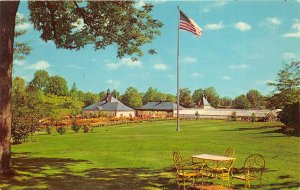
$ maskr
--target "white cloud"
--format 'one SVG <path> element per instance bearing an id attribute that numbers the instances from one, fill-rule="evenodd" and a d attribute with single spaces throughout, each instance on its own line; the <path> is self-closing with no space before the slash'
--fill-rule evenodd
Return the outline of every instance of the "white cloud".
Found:
<path id="1" fill-rule="evenodd" d="M 230 67 L 228 68 L 233 69 L 245 69 L 249 68 L 249 65 L 245 64 L 241 64 L 237 65 L 236 63 L 236 65 L 233 64 L 228 66 Z"/>
<path id="2" fill-rule="evenodd" d="M 109 70 L 114 70 L 118 69 L 121 65 L 117 63 L 108 63 L 107 65 L 106 63 L 106 68 Z"/>
<path id="3" fill-rule="evenodd" d="M 226 75 L 222 77 L 222 80 L 231 80 L 231 77 Z"/>
<path id="4" fill-rule="evenodd" d="M 295 20 L 294 24 L 292 26 L 292 30 L 293 28 L 295 32 L 286 33 L 281 36 L 287 38 L 288 38 L 292 37 L 290 38 L 300 38 L 300 22 L 299 20 Z"/>
<path id="5" fill-rule="evenodd" d="M 163 64 L 156 64 L 152 67 L 156 70 L 166 70 L 168 68 L 167 65 Z"/>
<path id="6" fill-rule="evenodd" d="M 24 19 L 25 22 L 21 24 L 16 24 L 16 25 L 15 29 L 18 30 L 28 30 L 34 27 L 33 26 L 31 23 L 25 21 L 27 21 L 27 20 L 24 15 L 24 14 L 17 12 L 16 16 L 21 19 Z"/>
<path id="7" fill-rule="evenodd" d="M 208 5 L 203 8 L 202 11 L 206 13 L 209 13 L 211 10 L 223 7 L 224 5 L 228 3 L 228 1 L 222 0 L 218 0 L 220 1 L 215 1 L 215 2 Z"/>
<path id="8" fill-rule="evenodd" d="M 196 72 L 195 72 L 190 75 L 190 76 L 194 78 L 196 78 L 202 75 Z"/>
<path id="9" fill-rule="evenodd" d="M 27 22 L 24 23 L 16 25 L 15 29 L 18 30 L 27 30 L 31 28 L 32 28 L 32 24 L 31 24 Z"/>
<path id="10" fill-rule="evenodd" d="M 193 57 L 184 57 L 183 60 L 184 63 L 192 64 L 198 61 L 197 60 L 197 59 Z"/>
<path id="11" fill-rule="evenodd" d="M 242 31 L 244 31 L 251 30 L 252 27 L 250 27 L 252 26 L 247 23 L 243 22 L 238 22 L 234 25 L 235 29 Z"/>
<path id="12" fill-rule="evenodd" d="M 276 83 L 276 81 L 272 80 L 258 80 L 254 82 L 256 83 L 254 84 L 263 85 L 267 85 L 269 83 Z"/>
<path id="13" fill-rule="evenodd" d="M 68 64 L 67 67 L 76 69 L 80 69 L 81 68 L 77 65 L 73 64 Z"/>
<path id="14" fill-rule="evenodd" d="M 292 52 L 285 52 L 282 54 L 282 58 L 285 60 L 291 60 L 300 59 L 300 55 Z"/>
<path id="15" fill-rule="evenodd" d="M 150 3 L 155 4 L 161 4 L 167 2 L 167 0 L 151 0 Z"/>
<path id="16" fill-rule="evenodd" d="M 106 83 L 110 89 L 118 89 L 119 85 L 120 87 L 120 82 L 116 80 L 115 80 L 110 79 L 106 81 Z"/>
<path id="17" fill-rule="evenodd" d="M 26 61 L 22 60 L 15 60 L 14 59 L 13 64 L 16 65 L 22 66 L 26 64 Z"/>
<path id="18" fill-rule="evenodd" d="M 284 59 L 295 59 L 296 58 L 296 54 L 291 52 L 284 52 L 286 53 L 282 53 L 284 54 L 282 55 Z"/>
<path id="19" fill-rule="evenodd" d="M 206 24 L 205 27 L 206 29 L 211 30 L 219 30 L 223 28 L 224 28 L 223 21 L 218 22 L 220 23 L 216 23 Z"/>
<path id="20" fill-rule="evenodd" d="M 109 70 L 115 70 L 119 68 L 119 67 L 126 66 L 131 68 L 140 67 L 141 67 L 142 64 L 143 63 L 137 60 L 138 61 L 134 61 L 130 58 L 123 58 L 117 63 L 110 63 L 106 64 L 106 68 Z"/>
<path id="21" fill-rule="evenodd" d="M 268 19 L 267 17 L 263 23 L 264 25 L 271 26 L 277 26 L 281 24 L 281 20 L 275 17 L 268 17 Z"/>
<path id="22" fill-rule="evenodd" d="M 24 14 L 17 12 L 16 16 L 22 19 L 23 17 L 24 19 Z"/>
<path id="23" fill-rule="evenodd" d="M 50 65 L 47 61 L 43 60 L 41 60 L 33 64 L 27 66 L 26 68 L 32 70 L 42 70 L 46 69 L 50 67 Z"/>

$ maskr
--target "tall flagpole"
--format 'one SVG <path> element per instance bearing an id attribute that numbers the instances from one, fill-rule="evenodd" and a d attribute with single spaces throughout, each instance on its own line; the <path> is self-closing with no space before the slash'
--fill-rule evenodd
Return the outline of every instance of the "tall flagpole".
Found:
<path id="1" fill-rule="evenodd" d="M 178 21 L 178 30 L 177 34 L 178 32 L 177 47 L 177 126 L 176 131 L 180 131 L 179 124 L 179 95 L 180 97 L 179 88 L 179 31 L 180 19 L 180 15 L 179 6 L 177 6 L 179 14 Z"/>

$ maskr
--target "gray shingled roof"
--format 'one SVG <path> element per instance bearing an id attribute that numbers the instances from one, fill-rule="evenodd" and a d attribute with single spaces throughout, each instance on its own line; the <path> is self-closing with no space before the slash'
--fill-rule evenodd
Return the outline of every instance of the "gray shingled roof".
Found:
<path id="1" fill-rule="evenodd" d="M 138 110 L 176 110 L 177 108 L 177 104 L 176 104 L 172 102 L 148 102 L 148 103 L 144 105 L 139 108 L 136 109 Z M 179 105 L 179 109 L 185 109 L 184 107 L 180 106 Z"/>
<path id="2" fill-rule="evenodd" d="M 105 101 L 108 99 L 106 98 L 105 98 L 102 100 L 86 107 L 83 110 L 101 111 L 135 111 L 132 108 L 128 107 L 119 101 L 115 98 L 111 96 L 109 99 L 109 101 Z"/>

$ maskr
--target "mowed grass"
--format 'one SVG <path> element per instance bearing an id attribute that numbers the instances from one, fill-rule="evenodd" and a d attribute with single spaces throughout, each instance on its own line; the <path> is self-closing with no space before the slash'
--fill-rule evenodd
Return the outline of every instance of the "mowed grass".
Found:
<path id="1" fill-rule="evenodd" d="M 181 132 L 176 131 L 176 121 L 166 121 L 146 122 L 128 125 L 96 128 L 90 133 L 74 133 L 69 128 L 65 135 L 60 135 L 53 131 L 51 135 L 41 134 L 33 136 L 29 142 L 19 145 L 12 146 L 13 158 L 13 165 L 16 172 L 15 176 L 11 178 L 0 178 L 0 189 L 122 189 L 177 189 L 174 176 L 172 154 L 173 149 L 179 150 L 186 160 L 191 160 L 191 155 L 203 153 L 222 155 L 225 149 L 229 146 L 235 150 L 236 159 L 234 167 L 242 167 L 245 158 L 249 155 L 255 153 L 261 154 L 265 157 L 267 170 L 264 176 L 264 189 L 300 189 L 300 138 L 285 135 L 278 132 L 280 124 L 259 122 L 255 123 L 247 122 L 233 122 L 213 120 L 197 120 L 195 121 L 180 121 Z"/>

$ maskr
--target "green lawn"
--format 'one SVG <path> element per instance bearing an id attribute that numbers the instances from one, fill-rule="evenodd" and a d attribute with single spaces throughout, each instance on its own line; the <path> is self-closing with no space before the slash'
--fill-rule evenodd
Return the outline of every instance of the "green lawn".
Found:
<path id="1" fill-rule="evenodd" d="M 51 135 L 42 134 L 33 136 L 29 142 L 19 145 L 12 146 L 13 158 L 13 164 L 16 174 L 12 179 L 0 178 L 0 189 L 101 189 L 105 190 L 112 189 L 128 189 L 132 190 L 147 189 L 177 189 L 172 168 L 172 150 L 176 149 L 180 151 L 184 158 L 189 159 L 192 154 L 206 153 L 222 155 L 226 147 L 230 146 L 234 148 L 237 159 L 234 164 L 235 167 L 241 167 L 245 158 L 250 154 L 257 153 L 262 154 L 265 158 L 268 171 L 264 176 L 264 189 L 300 189 L 300 138 L 285 135 L 277 132 L 279 123 L 265 123 L 231 122 L 211 120 L 199 120 L 197 121 L 181 121 L 181 132 L 176 132 L 176 121 L 146 122 L 128 125 L 96 128 L 92 132 L 75 134 L 69 129 L 66 135 L 59 135 L 53 131 Z"/>

